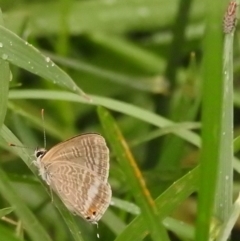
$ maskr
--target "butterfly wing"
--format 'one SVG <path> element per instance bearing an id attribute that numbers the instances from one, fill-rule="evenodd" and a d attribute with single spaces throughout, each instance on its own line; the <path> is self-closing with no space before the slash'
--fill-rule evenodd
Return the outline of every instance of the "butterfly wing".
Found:
<path id="1" fill-rule="evenodd" d="M 91 222 L 97 222 L 102 216 L 108 207 L 110 203 L 112 194 L 110 186 L 107 182 L 104 182 L 95 175 L 90 171 L 75 163 L 63 162 L 53 162 L 46 170 L 48 174 L 50 182 L 50 186 L 58 195 L 69 210 L 78 215 Z"/>
<path id="2" fill-rule="evenodd" d="M 53 162 L 60 161 L 65 161 L 73 163 L 77 163 L 78 165 L 88 169 L 97 175 L 101 179 L 106 183 L 108 178 L 109 164 L 109 150 L 106 144 L 105 140 L 101 135 L 95 134 L 83 134 L 85 135 L 80 135 L 72 138 L 60 143 L 52 148 L 42 157 L 41 162 L 46 166 Z"/>

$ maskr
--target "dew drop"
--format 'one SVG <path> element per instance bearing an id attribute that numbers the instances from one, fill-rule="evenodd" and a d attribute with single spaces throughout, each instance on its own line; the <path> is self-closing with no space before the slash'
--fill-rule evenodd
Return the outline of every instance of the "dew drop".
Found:
<path id="1" fill-rule="evenodd" d="M 51 67 L 52 65 L 52 67 L 56 65 L 52 62 Z"/>
<path id="2" fill-rule="evenodd" d="M 3 46 L 3 43 L 1 41 L 0 43 L 0 48 L 4 47 Z"/>
<path id="3" fill-rule="evenodd" d="M 2 54 L 2 59 L 5 60 L 9 57 L 8 56 L 7 54 Z"/>
<path id="4" fill-rule="evenodd" d="M 28 60 L 28 64 L 31 64 L 30 60 L 29 62 Z"/>
<path id="5" fill-rule="evenodd" d="M 25 42 L 25 45 L 28 45 L 28 42 Z"/>
<path id="6" fill-rule="evenodd" d="M 50 63 L 48 62 L 50 62 L 50 58 L 48 57 L 45 58 L 46 62 Z"/>
<path id="7" fill-rule="evenodd" d="M 10 46 L 14 45 L 13 44 L 10 40 Z"/>
<path id="8" fill-rule="evenodd" d="M 229 180 L 229 176 L 226 176 L 225 179 L 228 180 Z"/>

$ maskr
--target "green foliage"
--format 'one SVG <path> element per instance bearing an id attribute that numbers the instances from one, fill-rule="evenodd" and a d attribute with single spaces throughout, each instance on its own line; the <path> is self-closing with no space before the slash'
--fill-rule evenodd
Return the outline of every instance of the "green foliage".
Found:
<path id="1" fill-rule="evenodd" d="M 237 112 L 240 105 L 238 85 L 233 95 L 233 79 L 239 72 L 239 62 L 233 62 L 234 35 L 230 33 L 224 36 L 222 31 L 223 3 L 212 1 L 207 12 L 202 0 L 145 0 L 35 1 L 19 0 L 17 4 L 12 0 L 1 0 L 0 7 L 3 12 L 0 17 L 0 201 L 0 240 L 55 240 L 59 241 L 70 240 L 81 241 L 104 240 L 127 241 L 150 240 L 177 240 L 168 235 L 168 231 L 181 240 L 191 240 L 206 241 L 210 238 L 223 241 L 227 239 L 240 212 L 239 200 L 233 205 L 232 197 L 234 184 L 238 182 L 238 178 L 233 179 L 233 171 L 240 172 L 239 158 L 233 156 L 233 151 L 237 155 L 240 147 L 237 127 L 235 140 L 233 144 L 233 103 Z M 36 168 L 32 163 L 35 147 L 44 145 L 43 128 L 46 132 L 48 149 L 57 143 L 80 133 L 93 132 L 101 133 L 106 139 L 111 153 L 109 182 L 113 192 L 111 205 L 99 223 L 97 227 L 70 213 L 58 198 L 41 179 Z M 44 124 L 41 119 L 41 109 L 45 109 Z M 189 208 L 198 204 L 198 210 Z M 196 221 L 188 220 L 193 214 Z M 240 52 L 236 49 L 236 60 Z"/>

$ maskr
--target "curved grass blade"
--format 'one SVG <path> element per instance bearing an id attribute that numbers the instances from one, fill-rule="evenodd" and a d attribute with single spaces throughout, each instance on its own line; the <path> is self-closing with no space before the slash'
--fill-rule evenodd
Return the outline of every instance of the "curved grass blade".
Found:
<path id="1" fill-rule="evenodd" d="M 175 123 L 163 117 L 139 107 L 120 101 L 104 97 L 89 95 L 92 100 L 91 102 L 86 101 L 85 99 L 71 93 L 63 91 L 54 91 L 32 90 L 11 90 L 9 93 L 9 99 L 46 99 L 61 100 L 77 102 L 89 104 L 94 105 L 100 105 L 121 113 L 123 113 L 141 120 L 161 128 L 164 127 L 169 126 Z M 186 130 L 181 130 L 177 129 L 172 132 L 195 146 L 200 147 L 200 139 L 198 135 L 190 131 Z"/>
<path id="2" fill-rule="evenodd" d="M 78 87 L 68 74 L 61 69 L 53 62 L 52 62 L 50 58 L 42 54 L 35 48 L 27 42 L 19 37 L 14 33 L 0 25 L 0 58 L 9 62 L 24 69 L 30 72 L 40 76 L 45 79 L 49 80 L 53 83 L 64 87 L 83 96 L 88 99 L 87 95 Z"/>
<path id="3" fill-rule="evenodd" d="M 0 218 L 2 218 L 2 217 L 7 215 L 14 211 L 14 208 L 13 207 L 10 207 L 6 208 L 0 209 Z"/>
<path id="4" fill-rule="evenodd" d="M 163 117 L 151 112 L 136 106 L 120 101 L 104 97 L 90 95 L 92 102 L 90 103 L 83 98 L 80 98 L 79 96 L 72 93 L 61 91 L 54 91 L 32 90 L 23 90 L 19 91 L 17 90 L 13 90 L 9 92 L 9 98 L 14 99 L 43 99 L 62 100 L 83 103 L 94 105 L 101 105 L 113 110 L 136 118 L 151 124 L 160 128 L 172 125 L 175 123 Z M 195 146 L 200 147 L 201 143 L 200 137 L 195 133 L 191 131 L 187 130 L 181 130 L 172 130 L 172 133 L 178 136 L 187 141 Z M 240 163 L 238 159 L 234 157 L 234 169 L 240 174 Z"/>
<path id="5" fill-rule="evenodd" d="M 109 141 L 124 172 L 126 176 L 127 181 L 129 184 L 136 201 L 141 208 L 142 213 L 145 218 L 145 224 L 148 228 L 150 232 L 152 239 L 156 241 L 161 237 L 161 240 L 170 240 L 165 229 L 161 224 L 155 202 L 152 198 L 150 193 L 146 186 L 145 181 L 129 148 L 123 136 L 114 119 L 106 109 L 102 107 L 98 107 L 98 114 L 102 125 L 105 130 L 106 135 Z"/>
<path id="6" fill-rule="evenodd" d="M 140 208 L 136 205 L 133 203 L 123 200 L 116 198 L 113 197 L 111 200 L 111 205 L 115 206 L 113 207 L 118 207 L 119 209 L 124 210 L 129 213 L 136 215 L 139 215 L 140 213 Z"/>
<path id="7" fill-rule="evenodd" d="M 106 225 L 117 235 L 119 234 L 125 229 L 126 225 L 116 214 L 109 209 L 108 209 L 104 215 L 101 220 L 103 220 L 105 224 Z"/>

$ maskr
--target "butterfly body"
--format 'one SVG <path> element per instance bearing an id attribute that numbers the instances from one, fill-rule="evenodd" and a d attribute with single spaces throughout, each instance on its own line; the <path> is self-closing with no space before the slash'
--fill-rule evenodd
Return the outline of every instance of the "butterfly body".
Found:
<path id="1" fill-rule="evenodd" d="M 58 195 L 67 208 L 74 213 L 95 224 L 102 216 L 110 204 L 112 194 L 110 186 L 108 182 L 109 162 L 109 151 L 103 137 L 97 134 L 86 134 L 74 137 L 53 147 L 48 152 L 44 149 L 38 149 L 35 151 L 36 161 L 33 163 L 39 168 L 39 174 L 42 178 Z"/>

